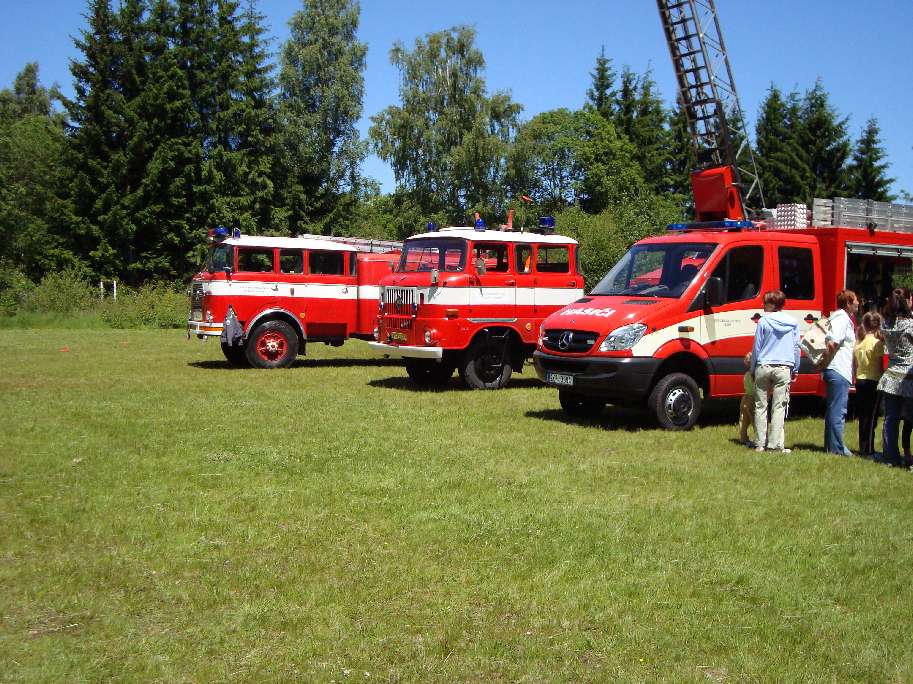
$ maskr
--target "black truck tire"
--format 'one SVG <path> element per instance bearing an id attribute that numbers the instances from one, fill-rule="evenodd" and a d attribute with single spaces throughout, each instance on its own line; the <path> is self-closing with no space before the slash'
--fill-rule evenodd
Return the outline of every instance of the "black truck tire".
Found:
<path id="1" fill-rule="evenodd" d="M 655 415 L 662 428 L 670 430 L 688 430 L 696 423 L 700 415 L 702 404 L 700 390 L 693 378 L 683 373 L 672 373 L 659 380 L 650 395 L 648 401 L 648 407 Z"/>

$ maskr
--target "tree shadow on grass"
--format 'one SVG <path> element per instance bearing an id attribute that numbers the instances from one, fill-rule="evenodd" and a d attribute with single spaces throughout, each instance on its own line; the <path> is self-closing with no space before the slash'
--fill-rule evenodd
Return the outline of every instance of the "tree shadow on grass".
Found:
<path id="1" fill-rule="evenodd" d="M 441 385 L 424 387 L 417 385 L 405 375 L 372 380 L 368 382 L 368 386 L 379 388 L 422 393 L 427 392 L 463 392 L 476 391 L 467 387 L 456 377 L 451 378 L 447 383 Z M 496 391 L 508 391 L 515 389 L 545 387 L 538 378 L 526 378 L 512 379 L 506 387 Z"/>

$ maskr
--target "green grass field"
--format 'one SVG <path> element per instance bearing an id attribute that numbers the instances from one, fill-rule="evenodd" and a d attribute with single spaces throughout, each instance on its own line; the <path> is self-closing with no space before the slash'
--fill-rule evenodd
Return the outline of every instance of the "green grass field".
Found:
<path id="1" fill-rule="evenodd" d="M 568 421 L 558 408 L 556 392 L 540 385 L 529 370 L 504 392 L 415 391 L 398 365 L 373 358 L 361 342 L 334 349 L 318 346 L 285 371 L 230 370 L 215 343 L 186 342 L 178 331 L 0 330 L 0 525 L 0 681 L 510 681 L 514 682 L 595 681 L 913 681 L 913 473 L 821 453 L 821 417 L 792 417 L 787 425 L 787 444 L 806 446 L 789 455 L 758 455 L 734 444 L 736 405 L 717 405 L 698 430 L 664 434 L 630 412 L 596 422 Z M 848 425 L 848 443 L 855 447 L 855 423 Z"/>

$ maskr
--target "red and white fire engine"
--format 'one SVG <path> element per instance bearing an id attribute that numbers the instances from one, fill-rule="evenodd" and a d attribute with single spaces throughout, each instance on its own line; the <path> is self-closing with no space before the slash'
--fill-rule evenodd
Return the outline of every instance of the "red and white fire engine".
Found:
<path id="1" fill-rule="evenodd" d="M 419 385 L 444 384 L 457 368 L 468 387 L 496 389 L 505 386 L 534 350 L 540 324 L 545 317 L 582 295 L 583 281 L 579 266 L 577 241 L 548 232 L 554 230 L 554 220 L 547 217 L 540 224 L 542 232 L 519 232 L 486 229 L 480 221 L 476 227 L 431 228 L 430 232 L 406 239 L 396 272 L 381 280 L 377 340 L 369 345 L 386 356 L 405 358 L 407 374 Z"/>
<path id="2" fill-rule="evenodd" d="M 780 288 L 787 296 L 785 311 L 795 316 L 802 331 L 835 308 L 836 293 L 845 287 L 856 291 L 866 308 L 877 308 L 891 291 L 893 275 L 909 271 L 913 262 L 913 209 L 889 204 L 895 217 L 884 221 L 885 229 L 833 225 L 833 219 L 813 227 L 758 229 L 749 221 L 722 221 L 714 225 L 675 225 L 665 235 L 638 241 L 587 296 L 549 317 L 542 326 L 535 362 L 540 379 L 559 389 L 560 405 L 571 414 L 597 414 L 608 403 L 626 406 L 647 406 L 665 428 L 680 429 L 691 427 L 700 414 L 702 398 L 739 396 L 743 393 L 744 355 L 751 350 L 756 324 L 763 312 L 763 293 Z M 792 388 L 792 394 L 824 394 L 821 376 L 804 356 L 799 376 Z M 853 221 L 844 214 L 837 223 Z"/>
<path id="3" fill-rule="evenodd" d="M 381 278 L 390 273 L 399 256 L 398 244 L 361 240 L 340 241 L 321 237 L 293 238 L 229 235 L 225 228 L 211 230 L 212 243 L 204 267 L 193 279 L 191 287 L 191 307 L 187 336 L 220 337 L 223 354 L 233 364 L 269 368 L 289 366 L 309 342 L 322 342 L 338 346 L 350 338 L 372 339 L 377 317 L 378 285 Z M 380 253 L 364 250 L 385 250 Z"/>
<path id="4" fill-rule="evenodd" d="M 671 226 L 669 233 L 637 242 L 587 296 L 548 318 L 543 324 L 534 361 L 540 378 L 559 389 L 560 405 L 571 414 L 597 414 L 607 404 L 648 407 L 666 429 L 689 429 L 700 415 L 702 398 L 739 396 L 743 393 L 744 356 L 750 351 L 765 292 L 778 289 L 787 295 L 785 310 L 795 316 L 803 331 L 836 306 L 836 293 L 846 287 L 858 292 L 865 308 L 877 308 L 891 290 L 894 273 L 909 272 L 913 258 L 913 207 L 846 199 L 815 200 L 811 212 L 803 205 L 784 205 L 758 223 L 746 220 L 746 202 L 752 195 L 764 202 L 713 0 L 658 0 L 658 6 L 699 166 L 691 177 L 697 223 Z M 793 394 L 822 394 L 822 380 L 809 360 L 803 358 Z"/>

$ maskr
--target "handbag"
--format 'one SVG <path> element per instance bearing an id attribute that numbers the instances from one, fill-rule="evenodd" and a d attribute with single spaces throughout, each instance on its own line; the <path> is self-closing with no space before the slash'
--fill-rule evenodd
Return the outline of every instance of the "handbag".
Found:
<path id="1" fill-rule="evenodd" d="M 822 371 L 830 362 L 831 356 L 828 352 L 826 338 L 831 329 L 830 317 L 825 318 L 820 318 L 809 327 L 800 339 L 799 345 L 801 350 L 812 362 L 815 366 L 817 370 Z"/>

